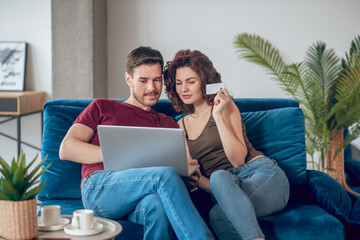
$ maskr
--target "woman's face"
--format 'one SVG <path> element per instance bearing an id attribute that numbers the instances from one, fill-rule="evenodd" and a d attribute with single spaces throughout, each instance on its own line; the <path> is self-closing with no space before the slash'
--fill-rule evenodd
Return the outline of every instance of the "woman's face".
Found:
<path id="1" fill-rule="evenodd" d="M 196 104 L 196 103 L 204 100 L 201 88 L 202 83 L 200 77 L 189 67 L 181 67 L 176 70 L 176 74 L 175 78 L 176 82 L 176 91 L 179 96 L 184 103 L 187 104 Z"/>

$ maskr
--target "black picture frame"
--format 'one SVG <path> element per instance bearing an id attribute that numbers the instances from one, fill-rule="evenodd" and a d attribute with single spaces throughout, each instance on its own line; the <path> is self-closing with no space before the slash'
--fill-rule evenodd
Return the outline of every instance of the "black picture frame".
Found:
<path id="1" fill-rule="evenodd" d="M 27 50 L 27 42 L 5 41 L 0 41 L 0 91 L 24 91 L 25 89 L 26 70 Z"/>

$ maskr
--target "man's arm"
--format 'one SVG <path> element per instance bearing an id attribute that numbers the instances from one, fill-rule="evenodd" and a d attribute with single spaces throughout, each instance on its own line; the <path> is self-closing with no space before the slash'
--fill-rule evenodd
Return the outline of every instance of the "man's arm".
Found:
<path id="1" fill-rule="evenodd" d="M 89 143 L 92 138 L 94 134 L 94 130 L 87 126 L 79 123 L 75 123 L 69 130 L 65 136 L 60 146 L 59 155 L 60 159 L 72 161 L 84 164 L 90 164 L 102 162 L 102 156 L 100 147 Z"/>

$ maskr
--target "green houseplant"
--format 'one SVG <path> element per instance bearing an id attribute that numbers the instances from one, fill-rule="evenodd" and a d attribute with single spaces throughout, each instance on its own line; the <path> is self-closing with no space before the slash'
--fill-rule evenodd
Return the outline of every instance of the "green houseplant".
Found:
<path id="1" fill-rule="evenodd" d="M 17 160 L 14 157 L 10 165 L 0 156 L 0 170 L 1 174 L 0 185 L 0 236 L 6 239 L 30 239 L 37 236 L 36 196 L 45 185 L 46 181 L 39 185 L 35 186 L 38 182 L 38 178 L 52 165 L 50 164 L 39 172 L 40 169 L 46 159 L 43 160 L 30 171 L 37 158 L 37 156 L 28 164 L 26 164 L 26 158 L 22 150 Z"/>
<path id="2" fill-rule="evenodd" d="M 334 49 L 327 49 L 325 43 L 318 42 L 309 47 L 304 61 L 298 63 L 286 64 L 275 47 L 268 41 L 259 36 L 246 33 L 242 33 L 235 36 L 234 45 L 241 58 L 257 64 L 265 68 L 267 73 L 271 75 L 274 80 L 278 82 L 281 88 L 294 99 L 298 101 L 305 117 L 306 131 L 306 149 L 312 160 L 313 166 L 327 173 L 341 183 L 346 189 L 350 190 L 345 181 L 343 165 L 343 149 L 354 139 L 360 135 L 360 35 L 352 41 L 350 49 L 343 60 L 336 56 Z M 321 158 L 318 165 L 313 157 L 317 152 Z M 348 129 L 348 135 L 343 139 L 343 129 Z"/>

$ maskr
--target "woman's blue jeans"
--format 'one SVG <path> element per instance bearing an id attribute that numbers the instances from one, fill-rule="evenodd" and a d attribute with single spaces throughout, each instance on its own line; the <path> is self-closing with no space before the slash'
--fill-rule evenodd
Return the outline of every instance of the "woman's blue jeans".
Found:
<path id="1" fill-rule="evenodd" d="M 210 189 L 217 202 L 210 212 L 210 223 L 220 240 L 230 239 L 234 240 L 239 239 L 249 240 L 264 237 L 256 218 L 265 216 L 281 210 L 285 207 L 288 201 L 290 190 L 288 180 L 285 174 L 275 161 L 266 157 L 260 157 L 247 164 L 229 171 L 221 170 L 214 172 L 210 177 Z"/>
<path id="2" fill-rule="evenodd" d="M 144 226 L 144 239 L 172 239 L 172 228 L 179 239 L 215 239 L 193 205 L 183 182 L 175 170 L 169 167 L 153 167 L 151 168 L 145 168 L 131 169 L 117 172 L 101 171 L 97 171 L 84 179 L 82 185 L 82 200 L 85 208 L 93 210 L 96 216 L 112 219 L 120 219 L 126 217 L 131 221 L 140 224 Z"/>

